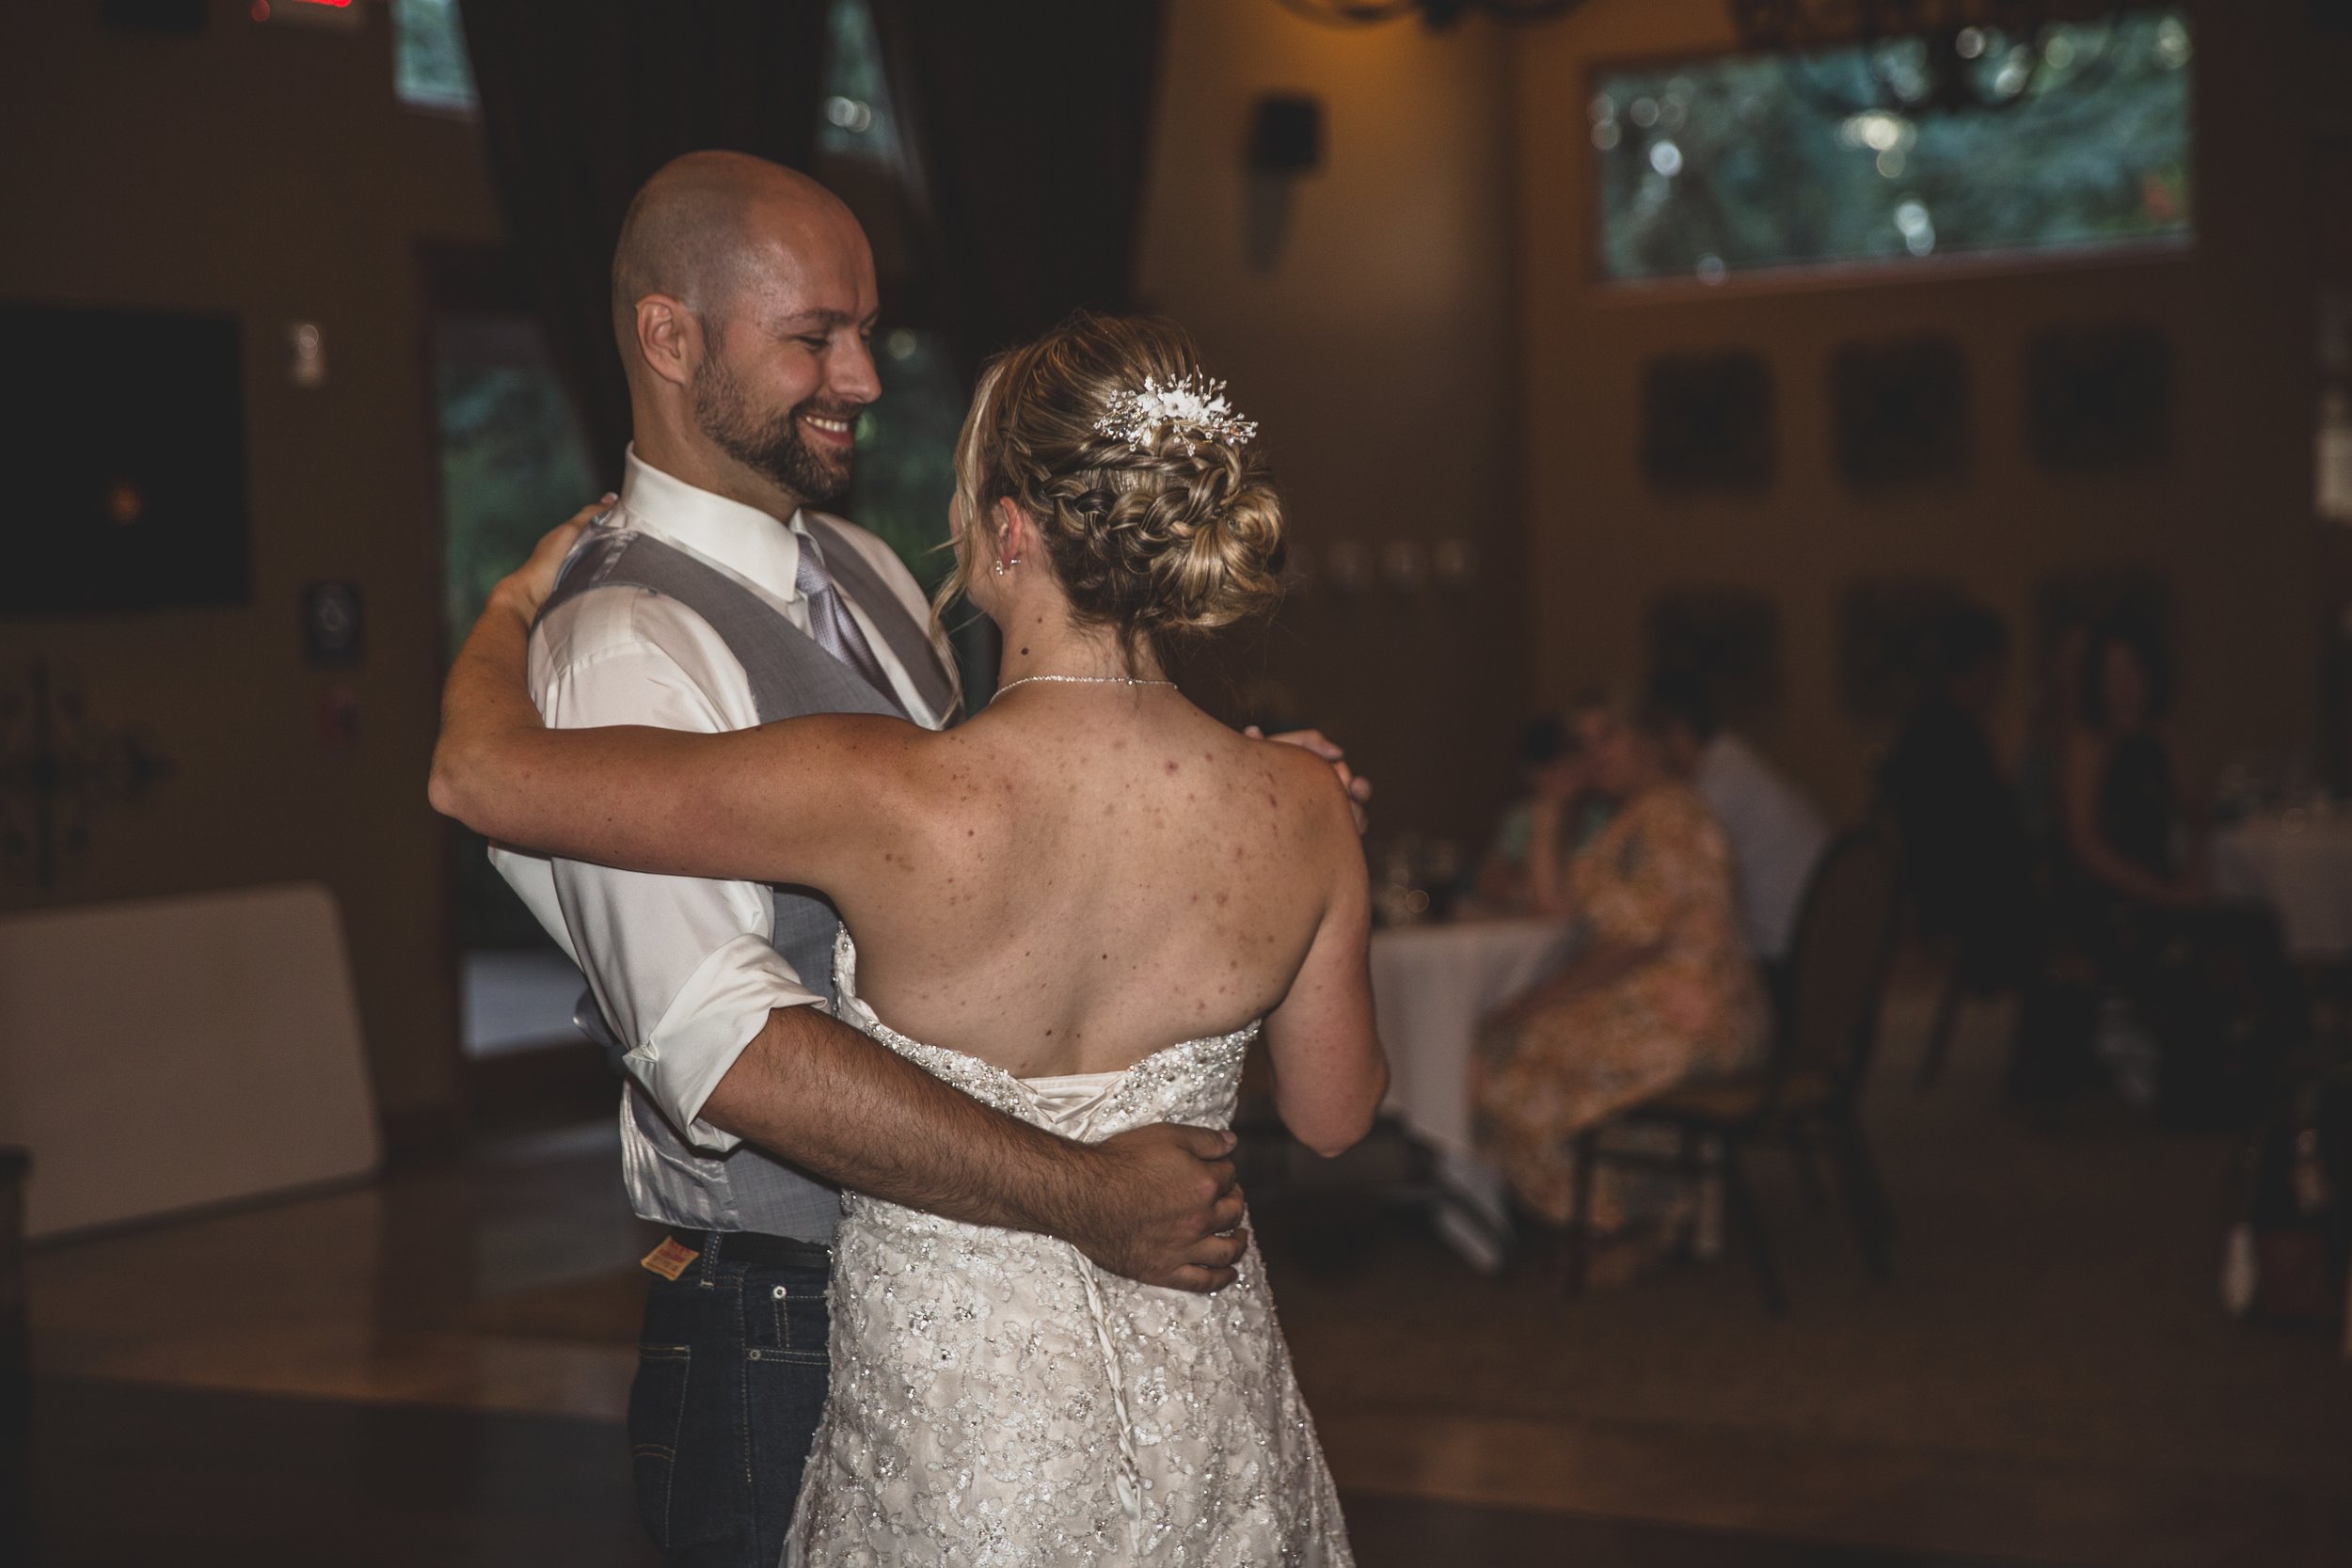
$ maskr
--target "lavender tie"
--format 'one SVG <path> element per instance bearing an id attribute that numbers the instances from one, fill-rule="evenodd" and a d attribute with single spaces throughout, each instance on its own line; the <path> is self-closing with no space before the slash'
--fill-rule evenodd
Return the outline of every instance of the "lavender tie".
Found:
<path id="1" fill-rule="evenodd" d="M 798 533 L 797 588 L 808 604 L 810 635 L 821 648 L 854 670 L 896 707 L 903 708 L 894 686 L 835 586 L 816 539 L 807 533 Z"/>

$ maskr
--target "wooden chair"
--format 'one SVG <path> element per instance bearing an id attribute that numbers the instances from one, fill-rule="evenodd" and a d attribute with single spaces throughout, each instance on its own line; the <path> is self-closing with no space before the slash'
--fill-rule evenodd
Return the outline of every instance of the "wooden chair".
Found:
<path id="1" fill-rule="evenodd" d="M 1807 889 L 1788 961 L 1786 1008 L 1766 1066 L 1749 1075 L 1680 1085 L 1616 1117 L 1613 1123 L 1665 1126 L 1679 1135 L 1678 1169 L 1697 1177 L 1703 1139 L 1717 1139 L 1729 1220 L 1754 1256 L 1766 1303 L 1776 1313 L 1787 1304 L 1762 1220 L 1745 1176 L 1741 1156 L 1748 1144 L 1774 1140 L 1789 1148 L 1810 1185 L 1813 1154 L 1828 1154 L 1872 1276 L 1887 1277 L 1891 1217 L 1860 1122 L 1858 1103 L 1873 1051 L 1898 931 L 1899 855 L 1889 836 L 1867 826 L 1842 832 L 1826 849 Z M 1592 1178 L 1598 1160 L 1630 1158 L 1601 1150 L 1597 1127 L 1575 1140 L 1575 1208 L 1568 1232 L 1568 1290 L 1581 1294 L 1589 1250 Z"/>

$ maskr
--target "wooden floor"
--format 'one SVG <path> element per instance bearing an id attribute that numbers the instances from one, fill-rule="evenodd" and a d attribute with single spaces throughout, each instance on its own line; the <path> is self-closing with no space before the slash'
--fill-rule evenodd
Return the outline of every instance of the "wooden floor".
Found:
<path id="1" fill-rule="evenodd" d="M 660 1560 L 638 1531 L 623 1475 L 620 1431 L 603 1420 L 94 1383 L 44 1384 L 37 1408 L 39 1565 L 43 1568 L 252 1568 L 332 1563 L 347 1568 L 466 1568 L 560 1562 L 570 1568 L 652 1568 Z M 1372 1495 L 1343 1498 L 1361 1568 L 1415 1568 L 1489 1563 L 1547 1568 L 1930 1568 L 1960 1560 L 1827 1546 L 1533 1510 L 1483 1507 Z"/>
<path id="2" fill-rule="evenodd" d="M 1833 1212 L 1807 1212 L 1786 1172 L 1759 1172 L 1794 1302 L 1786 1320 L 1764 1315 L 1736 1258 L 1568 1305 L 1538 1269 L 1479 1280 L 1436 1245 L 1416 1215 L 1311 1191 L 1265 1204 L 1261 1225 L 1282 1313 L 1366 1568 L 1490 1563 L 1706 1568 L 2046 1562 L 2121 1568 L 2248 1562 L 2283 1568 L 2352 1563 L 2352 1373 L 2323 1339 L 2249 1333 L 2218 1319 L 2210 1280 L 2226 1143 L 2163 1141 L 2129 1125 L 2031 1134 L 1994 1107 L 1982 1042 L 1933 1098 L 1911 1090 L 1900 1033 L 1871 1110 L 1901 1227 L 1894 1285 L 1868 1284 Z M 610 1118 L 515 1137 L 360 1187 L 39 1249 L 32 1266 L 40 1561 L 57 1564 L 489 1563 L 644 1564 L 652 1560 L 633 1522 L 622 1429 L 647 1233 L 622 1204 Z"/>

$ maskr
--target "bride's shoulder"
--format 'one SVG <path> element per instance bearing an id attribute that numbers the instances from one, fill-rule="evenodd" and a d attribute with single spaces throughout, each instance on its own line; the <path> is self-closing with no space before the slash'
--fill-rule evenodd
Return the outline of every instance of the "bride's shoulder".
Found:
<path id="1" fill-rule="evenodd" d="M 1342 835 L 1351 847 L 1356 837 L 1351 805 L 1333 766 L 1304 748 L 1282 740 L 1245 740 L 1248 758 L 1262 772 L 1270 795 L 1269 804 L 1321 833 Z"/>

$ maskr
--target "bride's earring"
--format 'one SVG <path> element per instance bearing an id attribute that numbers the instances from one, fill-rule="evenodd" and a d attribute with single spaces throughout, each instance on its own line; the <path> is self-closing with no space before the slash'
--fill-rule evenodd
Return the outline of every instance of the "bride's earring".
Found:
<path id="1" fill-rule="evenodd" d="M 1019 557 L 998 558 L 992 564 L 992 573 L 1000 578 L 1005 576 L 1009 568 L 1018 566 L 1021 562 Z"/>

